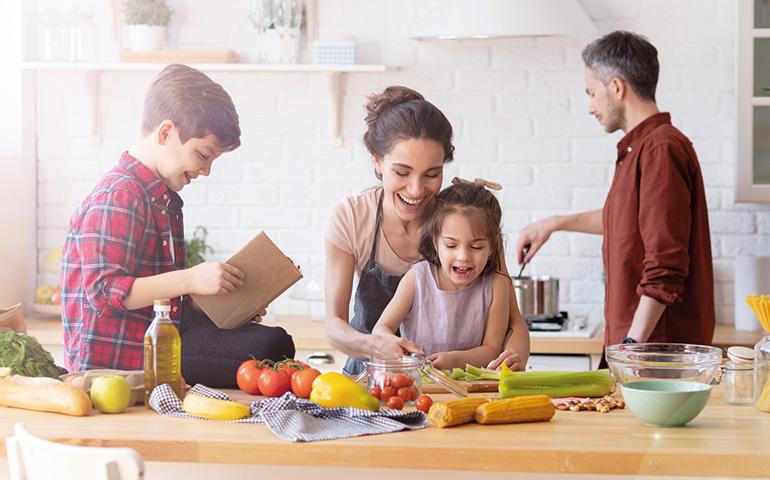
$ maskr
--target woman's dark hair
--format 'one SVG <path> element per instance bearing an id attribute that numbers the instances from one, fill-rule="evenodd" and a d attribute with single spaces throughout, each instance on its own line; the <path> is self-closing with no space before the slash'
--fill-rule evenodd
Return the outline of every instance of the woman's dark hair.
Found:
<path id="1" fill-rule="evenodd" d="M 388 153 L 398 141 L 410 139 L 431 139 L 443 146 L 445 163 L 453 160 L 454 148 L 452 143 L 453 133 L 451 124 L 442 112 L 419 93 L 404 86 L 390 86 L 381 93 L 368 96 L 365 120 L 368 128 L 363 137 L 363 142 L 372 156 L 381 158 Z"/>
<path id="2" fill-rule="evenodd" d="M 594 41 L 583 49 L 582 56 L 584 63 L 602 82 L 606 86 L 613 76 L 618 76 L 628 83 L 641 99 L 654 101 L 659 74 L 659 64 L 657 56 L 657 49 L 644 37 L 636 33 L 624 31 L 615 31 Z"/>
<path id="3" fill-rule="evenodd" d="M 501 240 L 501 208 L 497 199 L 487 188 L 482 185 L 467 183 L 453 184 L 443 190 L 439 194 L 424 211 L 422 215 L 421 232 L 418 249 L 423 258 L 436 266 L 440 266 L 436 245 L 436 239 L 440 236 L 443 223 L 446 217 L 452 213 L 460 213 L 469 218 L 473 231 L 487 238 L 490 243 L 490 256 L 481 274 L 486 274 L 499 269 L 499 259 L 502 247 Z"/>

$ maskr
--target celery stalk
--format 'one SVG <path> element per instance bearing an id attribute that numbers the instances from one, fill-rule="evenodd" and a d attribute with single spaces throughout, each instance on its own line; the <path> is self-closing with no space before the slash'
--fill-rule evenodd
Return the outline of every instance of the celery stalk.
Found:
<path id="1" fill-rule="evenodd" d="M 499 380 L 501 375 L 497 372 L 484 368 L 480 368 L 466 363 L 466 370 L 467 374 L 474 376 L 478 379 L 489 380 Z"/>
<path id="2" fill-rule="evenodd" d="M 553 397 L 575 396 L 594 397 L 610 394 L 614 383 L 611 376 L 607 370 L 584 372 L 513 372 L 504 364 L 500 375 L 499 392 L 501 397 L 505 398 L 522 395 L 543 394 Z"/>

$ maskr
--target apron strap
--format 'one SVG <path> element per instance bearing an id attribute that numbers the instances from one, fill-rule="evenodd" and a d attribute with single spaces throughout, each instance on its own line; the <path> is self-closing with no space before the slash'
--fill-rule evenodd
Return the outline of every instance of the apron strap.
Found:
<path id="1" fill-rule="evenodd" d="M 381 222 L 382 202 L 383 204 L 384 191 L 383 191 L 378 201 L 375 219 L 375 225 L 373 235 L 373 240 L 369 258 L 367 261 L 367 267 L 371 267 L 371 266 L 375 261 L 376 252 L 377 248 L 379 233 Z"/>

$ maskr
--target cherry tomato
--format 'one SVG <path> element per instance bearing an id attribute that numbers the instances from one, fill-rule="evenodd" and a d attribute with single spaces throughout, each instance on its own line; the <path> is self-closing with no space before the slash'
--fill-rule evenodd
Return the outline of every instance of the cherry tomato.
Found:
<path id="1" fill-rule="evenodd" d="M 431 397 L 427 395 L 420 395 L 416 400 L 416 404 L 415 402 L 416 409 L 425 413 L 429 413 L 428 412 L 433 403 L 433 401 Z"/>
<path id="2" fill-rule="evenodd" d="M 370 391 L 370 394 L 379 399 L 381 398 L 382 389 L 378 386 L 374 386 Z"/>
<path id="3" fill-rule="evenodd" d="M 295 372 L 299 370 L 293 360 L 281 362 L 275 366 L 277 370 L 287 373 L 290 377 Z"/>
<path id="4" fill-rule="evenodd" d="M 250 359 L 243 362 L 239 367 L 236 374 L 236 382 L 240 390 L 250 395 L 260 395 L 261 393 L 258 383 L 263 368 L 261 363 L 254 359 Z"/>
<path id="5" fill-rule="evenodd" d="M 320 375 L 320 371 L 310 367 L 309 369 L 297 370 L 291 375 L 291 390 L 297 397 L 304 398 L 309 398 L 312 388 L 313 379 Z"/>
<path id="6" fill-rule="evenodd" d="M 409 388 L 411 388 L 411 400 L 415 400 L 417 399 L 419 395 L 419 391 L 416 385 L 413 385 Z"/>
<path id="7" fill-rule="evenodd" d="M 390 386 L 386 386 L 381 388 L 381 392 L 380 399 L 384 401 L 386 401 L 390 398 L 394 396 L 396 392 L 394 388 Z"/>
<path id="8" fill-rule="evenodd" d="M 389 398 L 387 403 L 387 407 L 391 409 L 401 410 L 404 406 L 404 402 L 401 398 L 397 396 L 392 396 L 394 397 Z"/>
<path id="9" fill-rule="evenodd" d="M 412 385 L 413 379 L 409 376 L 402 373 L 396 373 L 391 380 L 391 385 L 396 388 L 408 387 Z"/>
<path id="10" fill-rule="evenodd" d="M 400 387 L 402 388 L 398 388 L 396 395 L 401 398 L 404 403 L 405 403 L 409 402 L 412 398 L 412 391 L 410 387 Z"/>
<path id="11" fill-rule="evenodd" d="M 285 372 L 269 368 L 264 368 L 259 378 L 258 385 L 262 394 L 268 397 L 278 397 L 289 391 L 291 384 L 291 377 Z"/>

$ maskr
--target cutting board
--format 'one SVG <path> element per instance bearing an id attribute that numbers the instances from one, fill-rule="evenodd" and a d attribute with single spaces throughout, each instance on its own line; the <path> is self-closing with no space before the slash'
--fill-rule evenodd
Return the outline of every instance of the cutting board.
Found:
<path id="1" fill-rule="evenodd" d="M 238 55 L 234 50 L 214 51 L 189 51 L 185 50 L 179 51 L 168 50 L 148 51 L 135 51 L 123 50 L 119 53 L 121 62 L 152 63 L 158 63 L 169 64 L 173 63 L 190 64 L 221 63 L 234 63 L 238 61 Z"/>
<path id="2" fill-rule="evenodd" d="M 498 391 L 498 386 L 499 382 L 494 380 L 480 380 L 476 381 L 457 381 L 461 384 L 466 387 L 469 393 L 496 392 Z M 424 383 L 422 386 L 423 393 L 433 394 L 448 393 L 442 386 L 436 383 Z"/>

